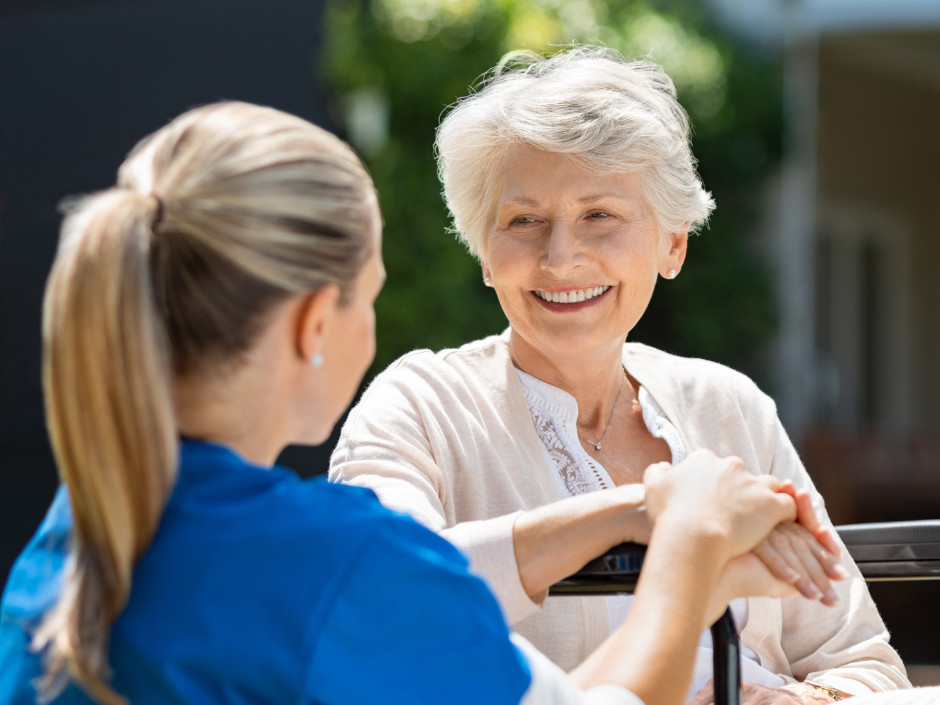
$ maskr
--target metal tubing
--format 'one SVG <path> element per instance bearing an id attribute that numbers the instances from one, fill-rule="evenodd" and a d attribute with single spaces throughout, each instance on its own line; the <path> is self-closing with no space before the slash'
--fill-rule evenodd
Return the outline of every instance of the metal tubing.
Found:
<path id="1" fill-rule="evenodd" d="M 717 621 L 711 626 L 711 632 L 713 643 L 713 668 L 714 704 L 719 705 L 740 705 L 742 701 L 742 694 L 740 660 L 740 646 L 735 623 L 729 607 Z"/>

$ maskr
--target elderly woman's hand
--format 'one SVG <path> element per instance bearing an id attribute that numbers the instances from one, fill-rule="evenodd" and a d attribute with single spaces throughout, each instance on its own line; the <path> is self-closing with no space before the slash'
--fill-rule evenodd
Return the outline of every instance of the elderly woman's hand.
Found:
<path id="1" fill-rule="evenodd" d="M 723 614 L 731 600 L 741 597 L 760 596 L 778 598 L 795 597 L 798 593 L 793 581 L 783 580 L 771 571 L 752 551 L 735 558 L 727 563 L 712 594 L 707 613 L 707 621 L 712 624 Z"/>
<path id="2" fill-rule="evenodd" d="M 824 605 L 833 606 L 838 599 L 830 581 L 848 578 L 848 573 L 839 561 L 839 556 L 820 544 L 814 536 L 802 526 L 794 522 L 784 522 L 776 527 L 766 539 L 753 549 L 752 553 L 757 557 L 780 579 L 793 584 L 804 597 L 813 600 L 820 600 Z"/>
<path id="3" fill-rule="evenodd" d="M 812 503 L 811 497 L 808 491 L 804 489 L 797 490 L 791 481 L 786 480 L 779 486 L 778 491 L 788 494 L 795 499 L 797 507 L 797 516 L 796 521 L 812 534 L 818 541 L 832 553 L 838 556 L 840 552 L 839 543 L 835 540 L 832 530 L 822 525 L 819 521 Z"/>
<path id="4" fill-rule="evenodd" d="M 797 517 L 795 522 L 784 522 L 778 526 L 752 551 L 777 578 L 793 584 L 804 597 L 832 606 L 836 603 L 837 597 L 830 581 L 846 579 L 849 574 L 840 562 L 840 548 L 830 529 L 820 524 L 813 508 L 809 493 L 805 490 L 796 490 L 790 482 L 785 482 L 778 489 L 794 498 L 797 506 Z"/>

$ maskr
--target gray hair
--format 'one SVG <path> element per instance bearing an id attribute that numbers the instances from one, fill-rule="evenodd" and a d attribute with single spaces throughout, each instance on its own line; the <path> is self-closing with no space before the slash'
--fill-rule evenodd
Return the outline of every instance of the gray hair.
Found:
<path id="1" fill-rule="evenodd" d="M 694 231 L 704 225 L 715 203 L 700 181 L 690 145 L 690 121 L 677 99 L 674 83 L 659 65 L 646 61 L 625 61 L 618 53 L 605 48 L 584 46 L 574 48 L 547 58 L 525 52 L 511 52 L 483 79 L 479 90 L 459 100 L 439 125 L 435 146 L 444 197 L 453 218 L 454 230 L 477 258 L 485 251 L 486 237 L 492 225 L 502 157 L 511 145 L 523 145 L 547 152 L 566 154 L 586 167 L 605 173 L 636 173 L 641 175 L 641 188 L 663 232 Z"/>

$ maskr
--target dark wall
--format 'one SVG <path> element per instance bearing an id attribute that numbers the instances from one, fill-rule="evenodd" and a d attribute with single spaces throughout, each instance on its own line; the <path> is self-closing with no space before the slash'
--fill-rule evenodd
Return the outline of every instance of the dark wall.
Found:
<path id="1" fill-rule="evenodd" d="M 122 0 L 30 2 L 5 1 L 0 7 L 0 581 L 5 579 L 14 558 L 38 523 L 56 487 L 56 476 L 45 432 L 40 384 L 40 326 L 42 289 L 55 251 L 59 221 L 56 205 L 66 195 L 98 190 L 113 184 L 117 166 L 136 141 L 187 108 L 222 99 L 246 100 L 281 108 L 329 128 L 325 102 L 316 74 L 322 0 Z M 325 451 L 306 453 L 294 450 L 289 457 L 308 472 L 324 461 Z"/>

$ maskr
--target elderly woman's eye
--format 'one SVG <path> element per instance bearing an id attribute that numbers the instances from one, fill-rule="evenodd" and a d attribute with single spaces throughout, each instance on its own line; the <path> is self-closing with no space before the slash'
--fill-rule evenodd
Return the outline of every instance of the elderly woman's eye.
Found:
<path id="1" fill-rule="evenodd" d="M 610 217 L 610 213 L 603 211 L 593 211 L 587 216 L 591 219 L 604 219 Z"/>
<path id="2" fill-rule="evenodd" d="M 535 222 L 535 219 L 525 216 L 519 216 L 512 219 L 509 224 L 511 225 L 527 225 Z"/>

